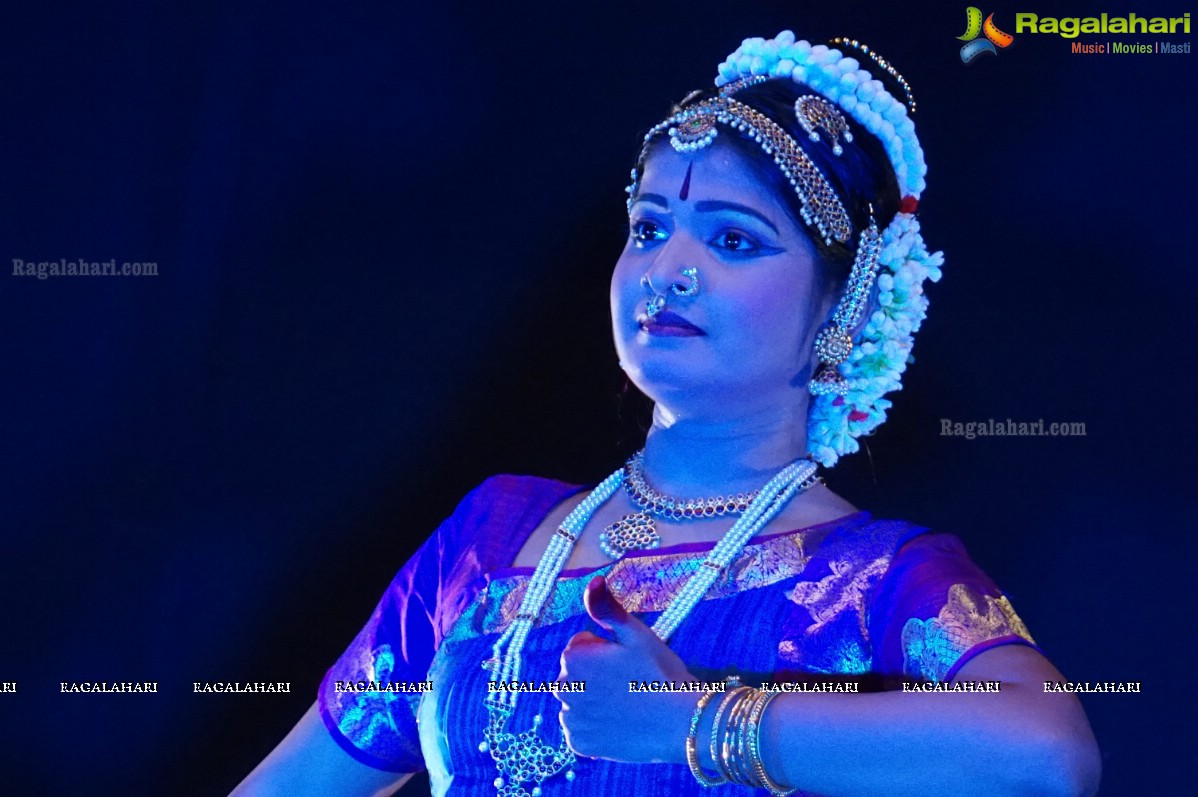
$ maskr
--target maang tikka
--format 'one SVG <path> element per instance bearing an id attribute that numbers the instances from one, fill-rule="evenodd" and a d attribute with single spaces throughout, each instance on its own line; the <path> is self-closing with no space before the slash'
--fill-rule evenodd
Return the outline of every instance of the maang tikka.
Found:
<path id="1" fill-rule="evenodd" d="M 711 145 L 717 138 L 720 125 L 736 130 L 757 143 L 774 162 L 798 195 L 803 222 L 829 245 L 834 241 L 846 243 L 851 239 L 852 227 L 848 212 L 832 186 L 793 137 L 776 122 L 754 108 L 734 98 L 741 90 L 769 80 L 765 74 L 742 78 L 722 86 L 716 96 L 688 104 L 646 133 L 641 157 L 643 161 L 655 136 L 665 132 L 673 149 L 680 153 L 695 152 Z M 632 182 L 626 190 L 630 209 L 638 190 L 638 174 L 635 168 L 631 174 Z"/>

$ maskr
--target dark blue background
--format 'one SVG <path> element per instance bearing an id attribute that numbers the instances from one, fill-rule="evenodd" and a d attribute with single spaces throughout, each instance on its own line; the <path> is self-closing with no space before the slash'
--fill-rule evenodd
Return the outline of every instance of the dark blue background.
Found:
<path id="1" fill-rule="evenodd" d="M 1017 35 L 1012 48 L 963 66 L 958 55 L 964 5 L 756 3 L 746 10 L 697 1 L 628 3 L 209 3 L 193 8 L 150 3 L 62 3 L 5 15 L 0 52 L 3 173 L 0 214 L 1 492 L 0 680 L 19 682 L 18 694 L 0 694 L 2 791 L 12 794 L 223 794 L 269 751 L 311 702 L 319 677 L 360 626 L 395 570 L 463 493 L 491 472 L 532 472 L 580 481 L 600 479 L 637 443 L 616 413 L 621 380 L 608 336 L 607 278 L 623 239 L 623 188 L 641 133 L 691 88 L 709 84 L 716 64 L 747 35 L 771 35 L 785 26 L 814 41 L 850 33 L 878 46 L 912 81 L 931 174 L 921 211 L 928 245 L 945 250 L 948 262 L 891 421 L 830 476 L 833 486 L 862 507 L 960 533 L 1070 679 L 1143 681 L 1142 695 L 1089 695 L 1084 701 L 1105 755 L 1105 794 L 1170 793 L 1190 748 L 1167 714 L 1191 716 L 1193 523 L 1180 504 L 1193 486 L 1194 56 L 1072 55 L 1058 36 Z M 156 261 L 158 277 L 35 280 L 10 276 L 12 259 Z M 981 420 L 1084 421 L 1085 438 L 941 438 L 939 419 Z M 158 680 L 157 696 L 58 695 L 59 681 Z M 290 680 L 291 695 L 192 695 L 192 680 Z M 983 8 L 1012 33 L 1015 10 L 1063 16 L 1084 7 Z M 1140 15 L 1179 15 L 1189 7 L 1162 1 Z"/>

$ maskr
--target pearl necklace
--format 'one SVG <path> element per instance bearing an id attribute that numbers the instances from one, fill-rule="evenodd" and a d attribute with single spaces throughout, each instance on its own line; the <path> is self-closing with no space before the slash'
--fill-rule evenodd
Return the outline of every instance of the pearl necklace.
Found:
<path id="1" fill-rule="evenodd" d="M 818 483 L 815 463 L 803 458 L 783 468 L 762 489 L 655 622 L 651 630 L 665 643 L 728 565 L 739 555 L 746 543 L 772 519 L 794 495 Z M 576 542 L 593 513 L 620 488 L 625 472 L 621 468 L 598 485 L 559 525 L 530 579 L 515 619 L 493 646 L 493 657 L 482 665 L 496 674 L 494 680 L 504 682 L 519 681 L 522 663 L 521 653 L 528 636 L 544 608 Z M 507 722 L 517 706 L 518 690 L 501 690 L 484 698 L 489 718 L 479 750 L 491 753 L 500 775 L 494 781 L 498 797 L 541 797 L 543 780 L 565 769 L 566 781 L 574 781 L 575 756 L 563 740 L 557 748 L 541 742 L 536 731 L 544 717 L 535 715 L 532 728 L 516 735 L 506 730 Z M 531 791 L 524 786 L 533 783 Z"/>

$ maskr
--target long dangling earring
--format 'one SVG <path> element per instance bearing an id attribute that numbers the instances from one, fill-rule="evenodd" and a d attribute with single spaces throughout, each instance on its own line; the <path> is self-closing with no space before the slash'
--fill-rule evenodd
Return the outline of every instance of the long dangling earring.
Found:
<path id="1" fill-rule="evenodd" d="M 807 386 L 811 395 L 845 395 L 850 387 L 837 368 L 850 357 L 853 348 L 852 331 L 860 322 L 876 277 L 880 250 L 880 237 L 871 206 L 868 228 L 861 233 L 853 265 L 845 292 L 833 313 L 832 320 L 819 331 L 815 340 L 815 351 L 821 363 L 820 369 Z"/>

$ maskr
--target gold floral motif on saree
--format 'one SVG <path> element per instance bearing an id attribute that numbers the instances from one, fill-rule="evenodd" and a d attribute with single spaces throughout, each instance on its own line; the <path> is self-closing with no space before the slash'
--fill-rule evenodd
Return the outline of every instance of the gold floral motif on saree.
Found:
<path id="1" fill-rule="evenodd" d="M 1005 596 L 997 598 L 977 593 L 963 584 L 954 584 L 948 591 L 947 600 L 936 617 L 923 620 L 912 618 L 904 625 L 901 638 L 904 657 L 904 670 L 907 674 L 928 679 L 934 682 L 941 682 L 961 655 L 977 644 L 1001 637 L 1012 635 L 1019 636 L 1034 644 L 1034 639 Z"/>

